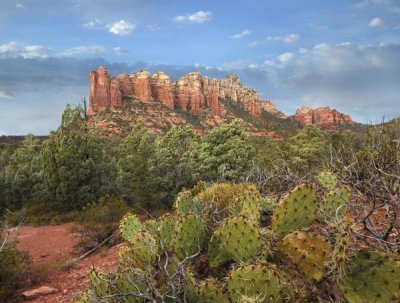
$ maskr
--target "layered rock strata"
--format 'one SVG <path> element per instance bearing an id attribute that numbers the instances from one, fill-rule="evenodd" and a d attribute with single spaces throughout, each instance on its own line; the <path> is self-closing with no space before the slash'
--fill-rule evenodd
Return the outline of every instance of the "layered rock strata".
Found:
<path id="1" fill-rule="evenodd" d="M 313 124 L 321 128 L 331 128 L 336 127 L 342 125 L 354 124 L 354 122 L 350 116 L 339 112 L 335 109 L 328 107 L 320 107 L 313 109 L 306 107 L 300 107 L 296 112 L 293 118 L 297 121 L 303 126 L 310 124 Z"/>

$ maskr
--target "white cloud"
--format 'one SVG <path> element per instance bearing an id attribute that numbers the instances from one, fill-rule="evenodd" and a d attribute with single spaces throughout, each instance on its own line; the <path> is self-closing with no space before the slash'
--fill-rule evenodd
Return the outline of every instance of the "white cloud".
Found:
<path id="1" fill-rule="evenodd" d="M 0 58 L 12 57 L 17 56 L 19 47 L 18 48 L 18 44 L 15 42 L 11 42 L 1 45 L 0 46 Z"/>
<path id="2" fill-rule="evenodd" d="M 115 47 L 111 50 L 117 55 L 122 55 L 128 52 L 122 48 L 118 46 L 119 47 Z"/>
<path id="3" fill-rule="evenodd" d="M 150 31 L 157 31 L 161 29 L 159 25 L 157 24 L 150 24 L 145 27 Z"/>
<path id="4" fill-rule="evenodd" d="M 109 32 L 114 34 L 117 35 L 128 35 L 132 33 L 132 32 L 136 27 L 136 25 L 128 22 L 124 20 L 121 20 L 116 22 L 108 24 L 106 27 L 108 28 Z"/>
<path id="5" fill-rule="evenodd" d="M 281 36 L 268 36 L 266 39 L 269 41 L 281 41 L 287 43 L 292 43 L 300 39 L 300 35 L 298 34 L 287 34 L 289 35 Z"/>
<path id="6" fill-rule="evenodd" d="M 251 47 L 255 47 L 261 44 L 260 43 L 259 41 L 258 41 L 254 41 L 248 45 Z"/>
<path id="7" fill-rule="evenodd" d="M 95 55 L 104 54 L 106 51 L 104 47 L 96 45 L 87 45 L 85 46 L 79 46 L 68 49 L 64 51 L 59 54 L 60 57 L 74 57 L 84 55 Z"/>
<path id="8" fill-rule="evenodd" d="M 92 20 L 84 24 L 83 25 L 84 28 L 90 29 L 94 29 L 101 28 L 101 24 L 102 24 L 101 20 L 97 19 L 93 19 L 95 20 Z"/>
<path id="9" fill-rule="evenodd" d="M 25 59 L 43 59 L 49 57 L 50 49 L 44 46 L 38 45 L 30 45 L 24 46 L 16 42 L 9 42 L 0 46 L 0 58 L 14 58 L 21 57 Z"/>
<path id="10" fill-rule="evenodd" d="M 46 47 L 39 45 L 28 45 L 30 46 L 25 46 L 22 52 L 21 51 L 21 56 L 25 59 L 44 59 L 48 57 L 49 55 L 50 49 Z"/>
<path id="11" fill-rule="evenodd" d="M 384 22 L 381 18 L 377 17 L 373 18 L 369 23 L 369 26 L 372 27 L 378 27 L 383 26 Z"/>
<path id="12" fill-rule="evenodd" d="M 177 16 L 174 19 L 174 21 L 178 22 L 197 23 L 201 24 L 211 20 L 213 16 L 212 12 L 206 11 L 208 12 L 203 11 L 199 11 L 195 13 L 190 15 L 188 15 L 188 14 L 184 16 L 183 15 Z"/>
<path id="13" fill-rule="evenodd" d="M 14 95 L 13 94 L 9 92 L 4 90 L 0 90 L 0 99 L 13 99 L 14 97 Z"/>
<path id="14" fill-rule="evenodd" d="M 28 10 L 28 8 L 24 5 L 21 3 L 17 3 L 16 6 L 16 8 L 24 10 Z"/>
<path id="15" fill-rule="evenodd" d="M 241 33 L 235 34 L 230 37 L 231 39 L 235 39 L 239 40 L 246 36 L 251 34 L 251 30 L 247 29 L 243 30 Z"/>
<path id="16" fill-rule="evenodd" d="M 294 54 L 290 52 L 285 52 L 278 56 L 278 60 L 283 64 L 286 64 L 294 58 Z"/>

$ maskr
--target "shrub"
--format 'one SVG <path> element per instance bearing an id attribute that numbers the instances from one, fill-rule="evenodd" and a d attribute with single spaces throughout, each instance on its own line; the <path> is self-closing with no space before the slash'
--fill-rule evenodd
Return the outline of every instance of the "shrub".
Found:
<path id="1" fill-rule="evenodd" d="M 26 275 L 30 271 L 31 261 L 30 256 L 28 252 L 18 250 L 16 241 L 9 243 L 4 244 L 4 246 L 1 246 L 4 240 L 0 234 L 0 301 L 6 300 L 9 297 L 14 293 L 16 289 L 20 287 L 22 282 Z"/>
<path id="2" fill-rule="evenodd" d="M 77 221 L 78 224 L 74 226 L 74 229 L 81 234 L 81 241 L 77 244 L 77 248 L 88 250 L 95 247 L 114 234 L 114 233 L 118 228 L 119 221 L 129 209 L 125 201 L 121 198 L 116 197 L 112 195 L 106 195 L 95 202 L 88 204 L 81 212 L 78 216 Z"/>

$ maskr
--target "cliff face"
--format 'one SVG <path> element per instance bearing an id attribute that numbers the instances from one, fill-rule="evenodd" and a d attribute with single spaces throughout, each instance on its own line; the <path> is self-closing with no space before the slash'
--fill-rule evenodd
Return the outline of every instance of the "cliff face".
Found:
<path id="1" fill-rule="evenodd" d="M 350 117 L 328 107 L 313 109 L 305 107 L 299 108 L 294 116 L 288 117 L 276 108 L 275 104 L 270 101 L 261 101 L 256 90 L 247 87 L 242 84 L 238 76 L 231 74 L 221 80 L 211 79 L 196 72 L 189 73 L 174 82 L 164 72 L 157 72 L 152 75 L 146 71 L 141 71 L 130 75 L 122 74 L 112 78 L 104 67 L 100 67 L 90 73 L 90 93 L 89 116 L 100 116 L 105 109 L 110 109 L 113 114 L 108 122 L 95 122 L 103 128 L 107 128 L 113 131 L 121 124 L 128 124 L 127 129 L 135 124 L 133 116 L 141 116 L 147 119 L 150 128 L 156 128 L 158 132 L 173 125 L 183 125 L 189 120 L 196 123 L 199 131 L 222 124 L 223 118 L 243 118 L 248 124 L 248 131 L 254 135 L 267 136 L 278 138 L 271 131 L 271 126 L 274 131 L 279 130 L 279 125 L 285 125 L 291 129 L 298 127 L 298 123 L 302 126 L 312 123 L 322 128 L 334 129 L 338 126 L 354 123 Z M 123 109 L 129 108 L 130 116 L 124 116 Z M 267 115 L 262 115 L 263 111 L 279 119 L 273 119 Z"/>
<path id="2" fill-rule="evenodd" d="M 90 73 L 90 110 L 93 112 L 100 112 L 106 108 L 116 108 L 122 106 L 124 98 L 133 99 L 145 103 L 157 101 L 172 110 L 177 109 L 184 111 L 196 116 L 200 115 L 206 111 L 210 111 L 215 116 L 222 116 L 225 112 L 223 104 L 218 100 L 228 98 L 233 102 L 241 102 L 247 111 L 254 117 L 260 117 L 262 109 L 257 92 L 253 89 L 249 89 L 242 84 L 237 76 L 232 74 L 222 80 L 212 80 L 207 77 L 202 77 L 200 73 L 196 72 L 189 73 L 173 83 L 167 75 L 162 72 L 158 72 L 151 76 L 147 71 L 141 71 L 132 75 L 124 74 L 111 78 L 104 66 Z"/>
<path id="3" fill-rule="evenodd" d="M 311 109 L 307 107 L 300 107 L 296 112 L 293 118 L 297 121 L 303 126 L 310 124 L 314 124 L 318 127 L 323 128 L 334 128 L 341 125 L 354 124 L 354 122 L 350 116 L 343 114 L 339 112 L 335 109 L 331 109 L 330 107 L 320 107 L 315 109 Z"/>

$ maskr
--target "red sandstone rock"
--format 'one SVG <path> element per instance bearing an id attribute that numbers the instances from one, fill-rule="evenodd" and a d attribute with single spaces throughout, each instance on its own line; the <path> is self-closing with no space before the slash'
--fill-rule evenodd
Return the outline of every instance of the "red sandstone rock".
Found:
<path id="1" fill-rule="evenodd" d="M 350 116 L 343 114 L 339 112 L 335 109 L 331 109 L 330 107 L 320 107 L 315 109 L 311 109 L 307 107 L 301 107 L 295 112 L 294 119 L 297 121 L 303 126 L 310 124 L 314 124 L 318 127 L 325 128 L 333 128 L 340 125 L 348 124 L 352 124 L 354 123 Z"/>
<path id="2" fill-rule="evenodd" d="M 125 73 L 120 75 L 119 75 L 116 77 L 115 78 L 118 82 L 120 86 L 121 94 L 124 96 L 131 96 L 133 95 L 133 91 L 132 86 L 129 75 Z"/>
<path id="3" fill-rule="evenodd" d="M 285 114 L 277 109 L 274 103 L 270 101 L 266 100 L 267 101 L 262 101 L 260 102 L 262 109 L 268 113 L 269 113 L 279 118 L 285 119 L 286 118 L 287 118 Z"/>
<path id="4" fill-rule="evenodd" d="M 204 77 L 203 80 L 203 89 L 205 96 L 206 102 L 207 104 L 211 109 L 213 116 L 219 117 L 223 115 L 225 112 L 223 104 L 219 101 L 219 83 L 215 78 L 211 83 L 211 81 L 208 77 Z"/>
<path id="5" fill-rule="evenodd" d="M 152 96 L 150 82 L 150 76 L 149 72 L 145 71 L 141 71 L 135 74 L 134 74 L 130 77 L 133 88 L 133 93 L 135 97 L 139 100 L 143 102 L 149 102 L 152 100 Z"/>
<path id="6" fill-rule="evenodd" d="M 122 106 L 122 96 L 123 94 L 120 87 L 120 82 L 116 79 L 112 79 L 110 85 L 110 106 L 116 108 L 114 107 L 118 107 Z"/>
<path id="7" fill-rule="evenodd" d="M 174 100 L 172 92 L 171 80 L 170 79 L 165 73 L 161 72 L 157 72 L 152 76 L 150 81 L 151 85 L 152 93 L 154 98 L 172 110 L 175 108 L 174 104 Z"/>
<path id="8" fill-rule="evenodd" d="M 101 110 L 107 107 L 111 106 L 110 91 L 110 78 L 106 69 L 101 65 L 97 70 L 90 73 L 90 110 L 95 111 Z"/>

